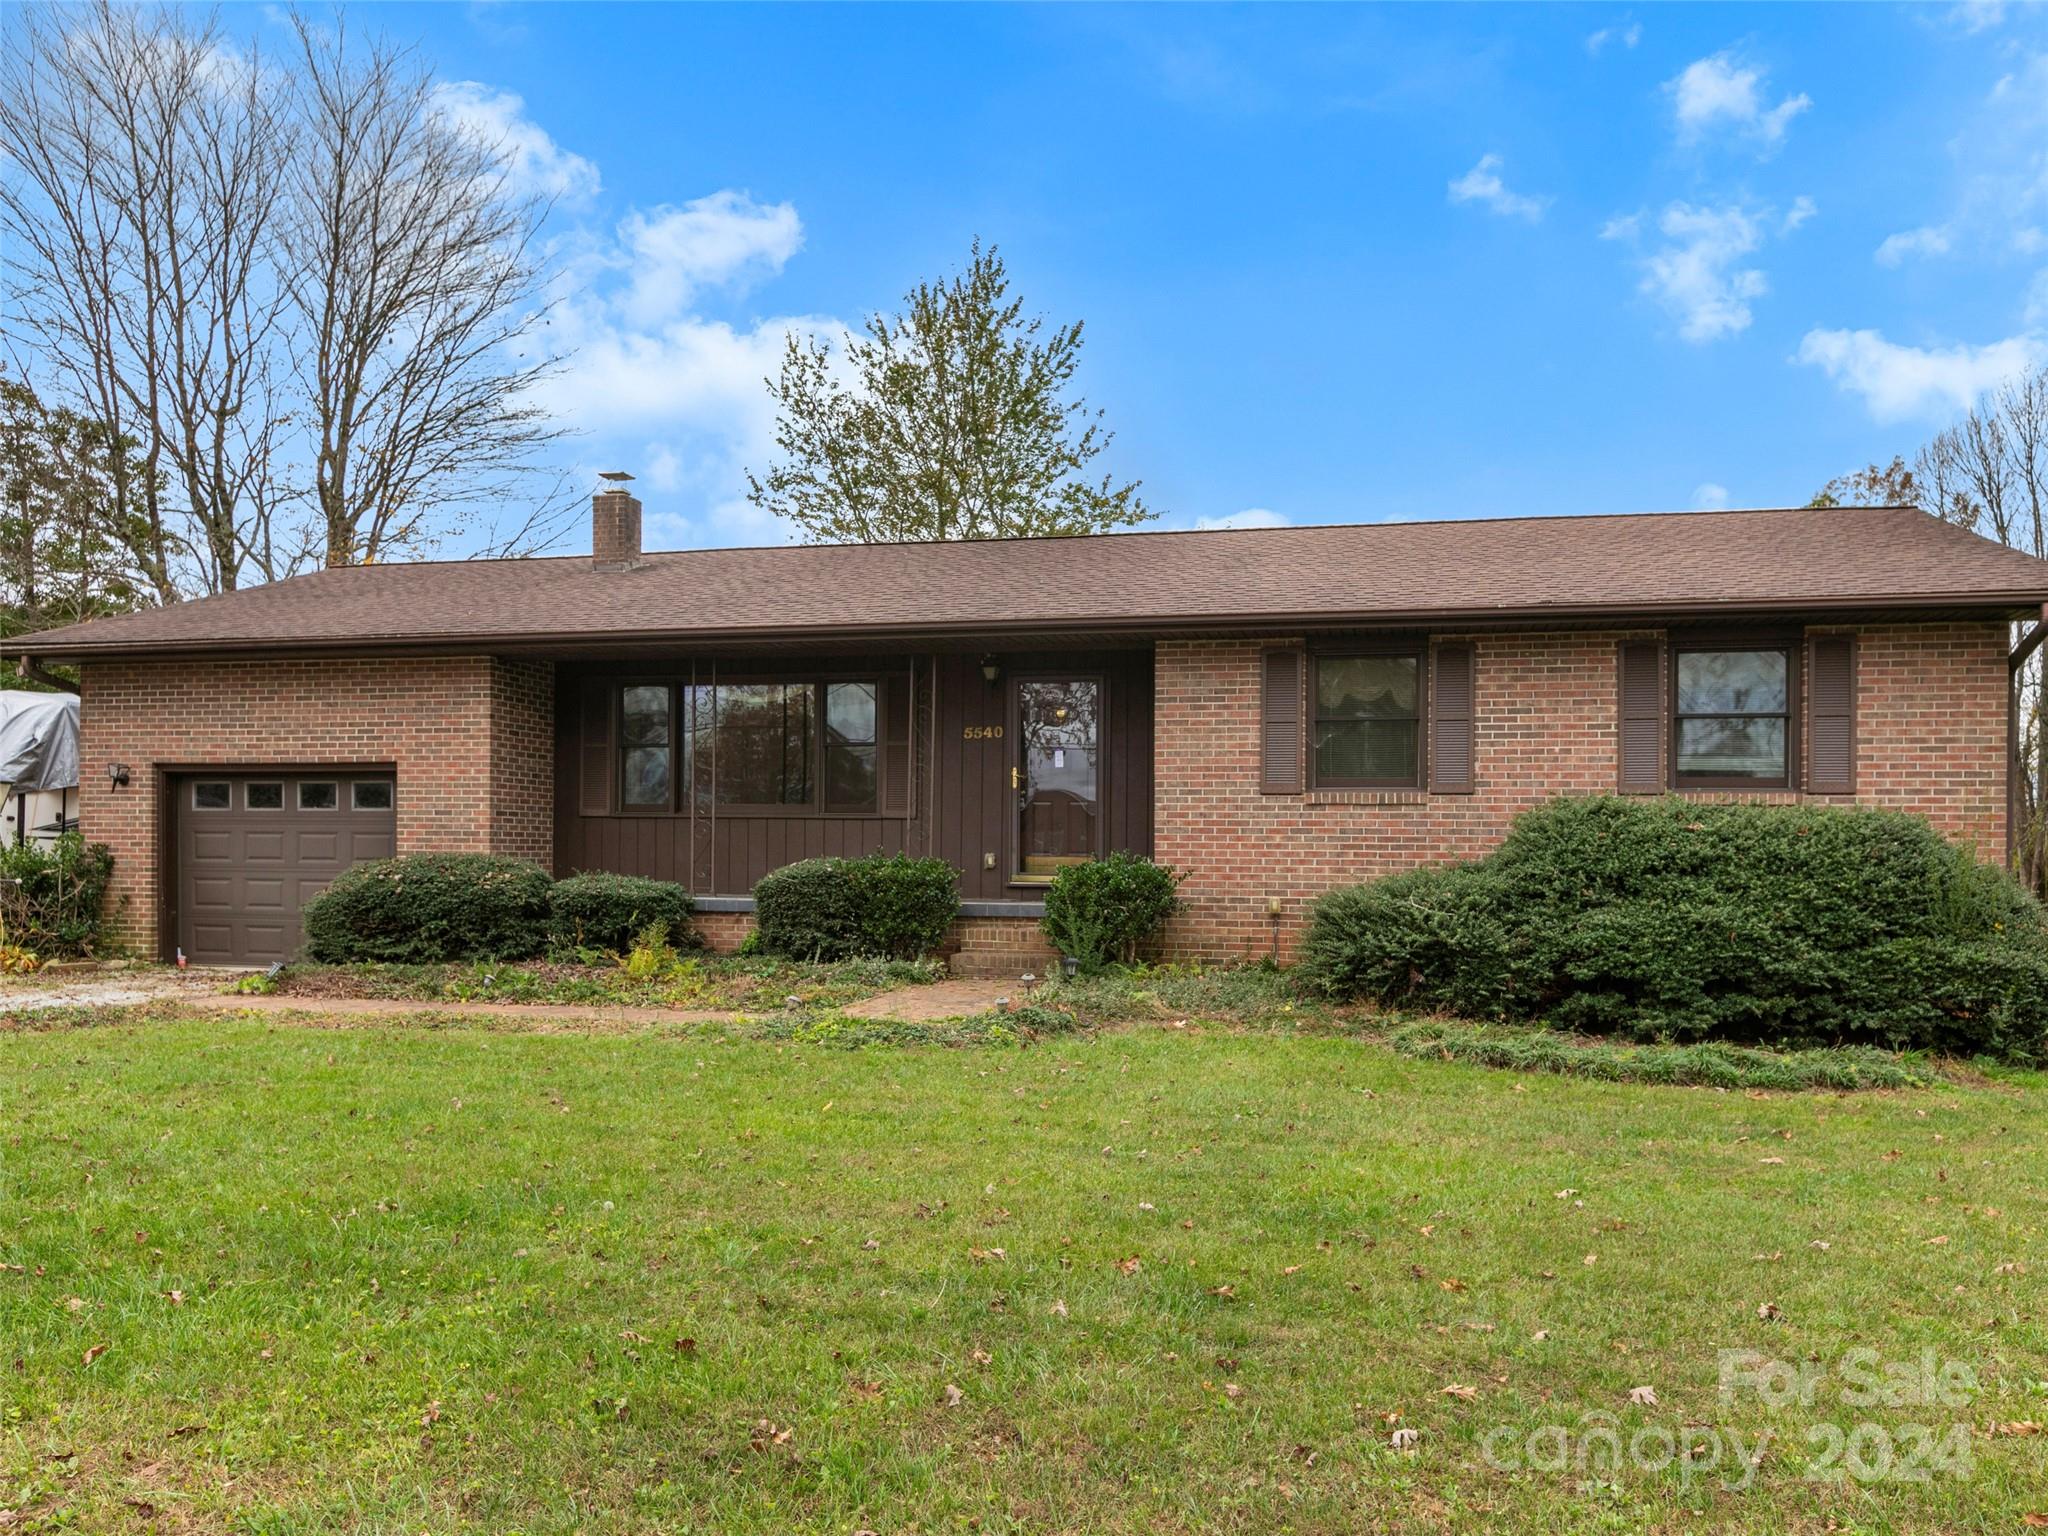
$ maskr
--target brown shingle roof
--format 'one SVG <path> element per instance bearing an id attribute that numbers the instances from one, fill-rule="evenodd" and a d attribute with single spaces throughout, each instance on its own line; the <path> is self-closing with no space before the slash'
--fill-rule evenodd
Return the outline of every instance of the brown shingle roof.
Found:
<path id="1" fill-rule="evenodd" d="M 28 637 L 22 645 L 43 660 L 118 653 L 388 646 L 489 648 L 545 640 L 602 643 L 660 637 L 686 643 L 826 635 L 888 636 L 1214 629 L 1277 621 L 1307 626 L 1761 611 L 1926 608 L 2021 610 L 2048 600 L 2048 564 L 1910 509 L 1886 508 L 1500 519 L 932 544 L 800 546 L 656 553 L 633 572 L 596 572 L 587 557 L 399 564 L 315 572 L 276 584 Z"/>

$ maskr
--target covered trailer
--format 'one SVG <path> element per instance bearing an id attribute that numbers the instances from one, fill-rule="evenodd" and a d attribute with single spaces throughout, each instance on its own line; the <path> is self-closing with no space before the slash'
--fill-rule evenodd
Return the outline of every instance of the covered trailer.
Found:
<path id="1" fill-rule="evenodd" d="M 79 766 L 79 699 L 75 694 L 0 689 L 0 820 L 0 835 L 13 842 L 50 842 L 63 832 L 77 829 Z"/>

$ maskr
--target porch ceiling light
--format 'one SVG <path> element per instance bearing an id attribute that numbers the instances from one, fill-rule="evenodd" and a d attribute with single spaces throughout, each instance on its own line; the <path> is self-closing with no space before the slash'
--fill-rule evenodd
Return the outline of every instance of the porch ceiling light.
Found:
<path id="1" fill-rule="evenodd" d="M 994 656 L 984 656 L 981 662 L 980 669 L 985 681 L 992 686 L 998 682 L 1001 676 L 1001 665 Z"/>

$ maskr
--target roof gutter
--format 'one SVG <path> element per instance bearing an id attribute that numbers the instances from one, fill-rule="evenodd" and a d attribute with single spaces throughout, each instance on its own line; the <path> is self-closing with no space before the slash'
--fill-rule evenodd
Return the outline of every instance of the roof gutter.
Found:
<path id="1" fill-rule="evenodd" d="M 1715 603 L 1583 605 L 1532 608 L 1379 610 L 1368 612 L 1292 612 L 1134 617 L 1072 617 L 1026 621 L 969 620 L 871 625 L 812 625 L 628 632 L 554 630 L 461 632 L 415 635 L 175 640 L 53 648 L 42 655 L 43 662 L 148 659 L 177 655 L 272 655 L 341 652 L 357 653 L 467 654 L 583 648 L 643 649 L 651 645 L 785 645 L 791 642 L 1124 634 L 1200 634 L 1450 627 L 1477 629 L 1564 623 L 1714 619 L 1885 611 L 1967 611 L 2009 617 L 2021 612 L 2048 610 L 2040 589 L 2027 592 L 1833 598 L 1796 598 Z"/>
<path id="2" fill-rule="evenodd" d="M 31 655 L 25 654 L 19 660 L 19 670 L 24 677 L 50 689 L 75 695 L 81 695 L 81 686 L 76 682 L 47 671 L 41 662 Z"/>

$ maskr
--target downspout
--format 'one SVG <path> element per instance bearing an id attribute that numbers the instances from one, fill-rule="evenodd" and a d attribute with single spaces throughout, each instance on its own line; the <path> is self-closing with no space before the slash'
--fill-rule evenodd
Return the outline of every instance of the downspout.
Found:
<path id="1" fill-rule="evenodd" d="M 46 687 L 75 695 L 81 695 L 82 690 L 78 683 L 50 672 L 31 656 L 25 654 L 20 658 L 19 669 L 22 676 Z"/>
<path id="2" fill-rule="evenodd" d="M 2009 865 L 2018 851 L 2017 844 L 2020 775 L 2024 767 L 2021 740 L 2020 706 L 2023 667 L 2048 637 L 2048 603 L 2043 603 L 2035 626 L 2012 649 L 2008 657 L 2009 670 L 2007 720 L 2008 752 L 2007 839 Z M 2043 751 L 2036 765 L 2038 784 L 2036 792 L 2037 816 L 2048 804 L 2043 797 L 2048 794 L 2048 751 Z"/>

